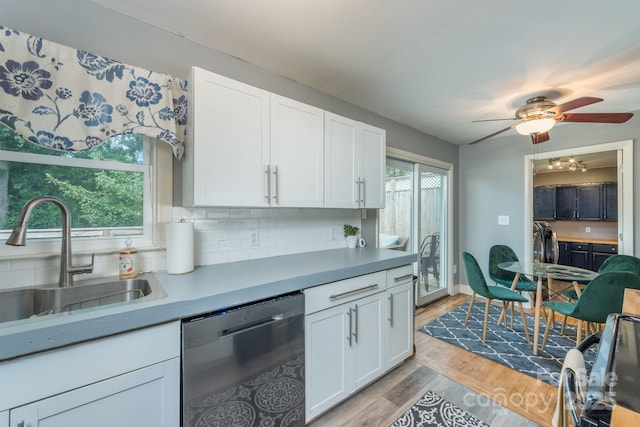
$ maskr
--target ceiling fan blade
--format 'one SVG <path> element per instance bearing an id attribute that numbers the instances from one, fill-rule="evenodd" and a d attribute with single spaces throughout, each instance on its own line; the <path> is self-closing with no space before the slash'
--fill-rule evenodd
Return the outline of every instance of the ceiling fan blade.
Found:
<path id="1" fill-rule="evenodd" d="M 502 118 L 498 119 L 492 119 L 476 120 L 471 121 L 473 122 L 482 122 L 499 121 L 515 120 L 519 120 L 516 118 Z"/>
<path id="2" fill-rule="evenodd" d="M 508 130 L 509 130 L 515 126 L 515 125 L 505 128 L 500 130 L 484 137 L 471 142 L 468 145 L 476 144 L 477 143 L 493 137 Z"/>
<path id="3" fill-rule="evenodd" d="M 574 122 L 597 123 L 614 123 L 616 124 L 623 123 L 629 120 L 634 115 L 631 113 L 590 113 L 580 114 L 570 113 L 561 115 L 557 120 L 561 122 Z"/>
<path id="4" fill-rule="evenodd" d="M 603 101 L 603 98 L 589 97 L 581 97 L 556 106 L 548 111 L 553 111 L 557 114 L 574 109 L 582 107 Z"/>
<path id="5" fill-rule="evenodd" d="M 536 133 L 530 134 L 532 141 L 533 144 L 538 144 L 549 140 L 550 139 L 549 134 L 548 132 L 544 132 L 540 133 Z"/>

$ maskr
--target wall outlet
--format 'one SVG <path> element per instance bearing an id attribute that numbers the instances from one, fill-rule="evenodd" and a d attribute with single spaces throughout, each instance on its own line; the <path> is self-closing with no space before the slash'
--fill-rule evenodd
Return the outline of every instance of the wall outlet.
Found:
<path id="1" fill-rule="evenodd" d="M 250 229 L 250 246 L 259 246 L 259 231 L 256 229 Z"/>
<path id="2" fill-rule="evenodd" d="M 330 227 L 330 240 L 337 240 L 337 228 L 333 227 Z"/>
<path id="3" fill-rule="evenodd" d="M 590 233 L 591 231 L 591 227 L 586 227 L 585 230 L 586 233 Z"/>
<path id="4" fill-rule="evenodd" d="M 457 265 L 455 264 L 453 264 L 452 268 L 452 272 L 453 274 L 457 274 Z"/>
<path id="5" fill-rule="evenodd" d="M 509 225 L 509 216 L 503 215 L 499 215 L 498 218 L 498 225 Z"/>

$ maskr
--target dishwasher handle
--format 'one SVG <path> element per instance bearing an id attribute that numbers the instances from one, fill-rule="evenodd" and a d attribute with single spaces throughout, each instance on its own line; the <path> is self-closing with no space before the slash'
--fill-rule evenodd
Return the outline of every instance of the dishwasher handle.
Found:
<path id="1" fill-rule="evenodd" d="M 253 329 L 280 321 L 284 319 L 284 314 L 278 314 L 272 316 L 247 323 L 231 327 L 220 331 L 219 338 L 230 336 L 244 332 Z"/>

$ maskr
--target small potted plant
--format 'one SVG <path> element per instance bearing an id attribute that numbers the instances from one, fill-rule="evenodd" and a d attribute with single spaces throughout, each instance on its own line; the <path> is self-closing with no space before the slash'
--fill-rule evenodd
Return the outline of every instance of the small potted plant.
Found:
<path id="1" fill-rule="evenodd" d="M 359 227 L 350 225 L 345 223 L 344 228 L 344 235 L 346 239 L 348 249 L 349 248 L 356 248 L 358 239 L 357 236 L 359 229 Z"/>

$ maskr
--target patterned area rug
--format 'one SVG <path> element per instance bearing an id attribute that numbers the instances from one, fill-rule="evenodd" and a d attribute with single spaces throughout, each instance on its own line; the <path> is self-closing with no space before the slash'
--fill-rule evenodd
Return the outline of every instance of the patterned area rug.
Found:
<path id="1" fill-rule="evenodd" d="M 430 426 L 439 427 L 462 427 L 489 426 L 466 411 L 447 401 L 431 391 L 429 391 L 389 427 L 426 427 Z"/>
<path id="2" fill-rule="evenodd" d="M 246 427 L 279 426 L 285 427 L 304 426 L 305 417 L 304 396 L 304 355 L 303 355 L 253 377 L 239 385 L 213 395 L 204 396 L 188 403 L 186 421 L 187 426 L 202 427 Z"/>
<path id="3" fill-rule="evenodd" d="M 491 304 L 487 333 L 486 346 L 482 346 L 482 336 L 484 316 L 484 302 L 475 302 L 467 327 L 463 326 L 469 303 L 460 306 L 419 329 L 422 332 L 494 361 L 557 387 L 564 358 L 568 350 L 575 347 L 576 326 L 567 325 L 565 329 L 565 335 L 561 335 L 559 331 L 560 322 L 557 322 L 558 330 L 552 328 L 544 351 L 539 350 L 537 356 L 533 355 L 532 349 L 527 346 L 526 338 L 517 305 L 514 315 L 514 326 L 513 330 L 496 325 L 502 308 Z M 585 354 L 585 366 L 589 369 L 595 357 L 595 349 L 593 348 Z M 533 341 L 534 316 L 525 314 L 532 343 Z M 546 322 L 541 318 L 540 328 L 541 332 L 540 343 Z M 509 309 L 508 325 L 510 325 L 511 313 Z"/>

